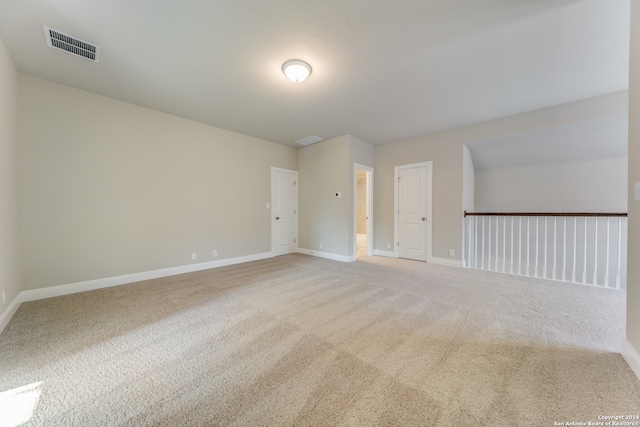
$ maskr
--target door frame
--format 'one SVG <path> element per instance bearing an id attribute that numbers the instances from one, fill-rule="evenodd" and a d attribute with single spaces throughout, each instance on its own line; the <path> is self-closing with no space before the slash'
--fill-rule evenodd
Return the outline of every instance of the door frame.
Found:
<path id="1" fill-rule="evenodd" d="M 298 171 L 275 167 L 271 167 L 271 193 L 269 209 L 268 210 L 270 219 L 271 231 L 271 252 L 272 256 L 276 256 L 276 221 L 273 214 L 276 205 L 275 194 L 275 173 L 277 172 L 290 173 L 294 175 L 293 202 L 294 209 L 293 220 L 293 238 L 292 253 L 298 252 L 298 184 L 297 186 L 298 178 Z"/>
<path id="2" fill-rule="evenodd" d="M 353 231 L 352 242 L 353 248 L 352 259 L 357 260 L 357 203 L 358 189 L 357 176 L 358 170 L 364 170 L 366 173 L 366 190 L 367 204 L 366 208 L 368 217 L 367 224 L 367 256 L 371 256 L 373 253 L 373 181 L 374 168 L 356 163 L 354 163 L 354 168 L 353 172 L 354 176 L 353 199 Z"/>
<path id="3" fill-rule="evenodd" d="M 427 237 L 426 242 L 427 248 L 427 262 L 432 262 L 432 234 L 433 224 L 432 217 L 433 175 L 433 161 L 427 161 L 418 163 L 399 165 L 394 167 L 394 245 L 393 254 L 395 258 L 399 258 L 399 253 L 398 249 L 399 245 L 399 217 L 398 213 L 399 207 L 399 194 L 398 190 L 399 174 L 400 170 L 417 168 L 422 167 L 426 167 L 427 179 L 427 185 L 425 189 L 426 193 L 427 211 Z"/>

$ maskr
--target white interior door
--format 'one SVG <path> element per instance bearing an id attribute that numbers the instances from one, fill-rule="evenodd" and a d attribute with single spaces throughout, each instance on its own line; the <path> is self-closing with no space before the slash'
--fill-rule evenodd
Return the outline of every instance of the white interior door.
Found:
<path id="1" fill-rule="evenodd" d="M 398 198 L 398 257 L 422 261 L 427 261 L 427 225 L 428 221 L 427 208 L 427 166 L 419 166 L 421 167 L 403 168 L 398 170 L 397 194 Z"/>
<path id="2" fill-rule="evenodd" d="M 278 168 L 272 168 L 272 250 L 276 256 L 291 253 L 296 251 L 297 239 L 297 172 Z"/>

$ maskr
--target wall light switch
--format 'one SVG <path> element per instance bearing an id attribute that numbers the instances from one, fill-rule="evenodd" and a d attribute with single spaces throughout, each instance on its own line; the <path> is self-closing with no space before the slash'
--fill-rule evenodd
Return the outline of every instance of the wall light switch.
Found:
<path id="1" fill-rule="evenodd" d="M 634 190 L 634 201 L 640 201 L 640 181 L 636 182 L 635 181 Z"/>

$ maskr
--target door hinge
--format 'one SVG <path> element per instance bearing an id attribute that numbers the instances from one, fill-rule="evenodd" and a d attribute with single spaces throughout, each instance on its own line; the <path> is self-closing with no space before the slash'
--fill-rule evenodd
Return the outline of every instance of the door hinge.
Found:
<path id="1" fill-rule="evenodd" d="M 399 247 L 399 242 L 397 242 L 397 246 Z"/>
<path id="2" fill-rule="evenodd" d="M 294 179 L 294 186 L 298 184 L 297 183 Z"/>
<path id="3" fill-rule="evenodd" d="M 295 244 L 297 241 L 298 240 L 294 238 L 293 240 Z"/>
<path id="4" fill-rule="evenodd" d="M 402 177 L 398 177 L 398 182 L 400 182 L 401 178 Z"/>
<path id="5" fill-rule="evenodd" d="M 298 211 L 294 209 L 294 212 L 292 213 L 296 214 L 297 212 Z"/>

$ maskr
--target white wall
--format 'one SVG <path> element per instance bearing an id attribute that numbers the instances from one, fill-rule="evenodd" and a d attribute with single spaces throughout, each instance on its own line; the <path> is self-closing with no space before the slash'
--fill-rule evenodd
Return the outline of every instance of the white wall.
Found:
<path id="1" fill-rule="evenodd" d="M 374 204 L 374 221 L 375 250 L 392 251 L 394 244 L 394 166 L 433 161 L 433 247 L 432 257 L 449 258 L 448 252 L 449 248 L 455 249 L 458 256 L 461 252 L 462 238 L 462 167 L 461 144 L 451 137 L 457 132 L 452 132 L 425 136 L 405 141 L 377 146 L 374 184 L 376 189 Z M 387 248 L 387 242 L 391 243 L 391 248 Z"/>
<path id="2" fill-rule="evenodd" d="M 304 250 L 317 251 L 335 255 L 345 259 L 349 256 L 351 236 L 350 231 L 350 217 L 352 201 L 350 197 L 351 179 L 349 175 L 349 134 L 299 148 L 297 152 L 299 179 L 299 249 Z M 335 192 L 340 192 L 342 197 L 335 197 Z"/>
<path id="3" fill-rule="evenodd" d="M 640 115 L 640 0 L 631 0 L 631 37 L 629 107 L 629 165 L 628 177 L 629 199 L 628 257 L 630 261 L 628 265 L 627 304 L 627 328 L 626 339 L 629 347 L 626 357 L 636 374 L 640 379 L 640 263 L 636 261 L 640 260 L 640 202 L 634 201 L 633 192 L 634 184 L 640 180 L 640 123 L 638 119 Z"/>
<path id="4" fill-rule="evenodd" d="M 375 160 L 375 147 L 366 142 L 348 134 L 298 149 L 297 157 L 299 176 L 299 247 L 302 252 L 313 251 L 315 255 L 324 256 L 345 261 L 355 259 L 355 248 L 354 235 L 356 226 L 355 219 L 355 198 L 354 183 L 355 162 L 372 168 Z M 336 197 L 335 192 L 340 192 L 342 197 Z"/>
<path id="5" fill-rule="evenodd" d="M 228 131 L 21 74 L 19 80 L 20 95 L 18 120 L 22 262 L 24 286 L 27 290 L 211 261 L 213 249 L 218 251 L 217 260 L 271 252 L 271 219 L 265 204 L 270 201 L 270 166 L 296 169 L 295 149 Z M 192 262 L 191 253 L 198 252 L 198 259 Z"/>
<path id="6" fill-rule="evenodd" d="M 0 298 L 0 319 L 6 318 L 10 305 L 22 290 L 19 257 L 19 247 L 18 192 L 18 180 L 16 118 L 18 84 L 17 79 L 17 72 L 1 39 L 0 40 L 0 292 L 5 291 L 5 304 Z M 3 326 L 0 321 L 0 332 Z"/>
<path id="7" fill-rule="evenodd" d="M 480 212 L 627 212 L 627 158 L 609 158 L 524 166 L 478 171 L 475 175 L 475 211 Z"/>

